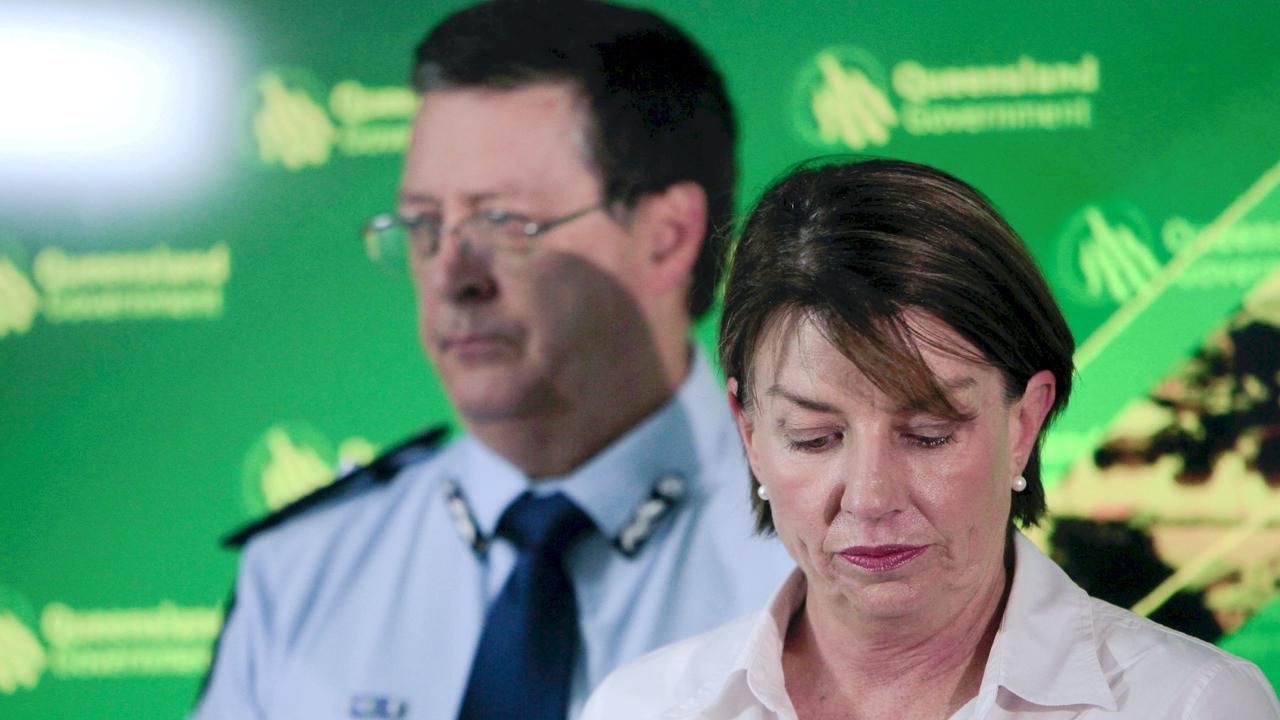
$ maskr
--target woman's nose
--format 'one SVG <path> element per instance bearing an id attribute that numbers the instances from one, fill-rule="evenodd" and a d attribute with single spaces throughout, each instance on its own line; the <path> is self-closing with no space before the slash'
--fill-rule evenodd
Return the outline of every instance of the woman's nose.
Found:
<path id="1" fill-rule="evenodd" d="M 842 468 L 840 510 L 861 520 L 877 521 L 903 509 L 907 493 L 904 483 L 904 464 L 891 449 L 884 447 L 885 443 L 874 442 L 850 448 L 847 459 Z"/>

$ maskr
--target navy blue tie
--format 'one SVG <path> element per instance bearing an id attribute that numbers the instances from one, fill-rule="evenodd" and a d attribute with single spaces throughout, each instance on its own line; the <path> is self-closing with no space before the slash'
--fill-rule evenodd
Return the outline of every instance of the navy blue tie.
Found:
<path id="1" fill-rule="evenodd" d="M 516 566 L 487 615 L 459 715 L 460 720 L 496 720 L 508 718 L 563 720 L 567 715 L 570 680 L 579 642 L 577 610 L 572 585 L 562 562 L 566 551 L 592 524 L 585 514 L 561 493 L 539 498 L 525 492 L 509 506 L 499 523 L 497 533 L 511 540 L 519 550 Z"/>

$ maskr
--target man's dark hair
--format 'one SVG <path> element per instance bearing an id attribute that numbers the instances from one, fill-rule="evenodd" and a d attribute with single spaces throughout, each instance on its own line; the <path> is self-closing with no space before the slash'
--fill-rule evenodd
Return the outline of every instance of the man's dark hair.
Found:
<path id="1" fill-rule="evenodd" d="M 1046 428 L 1067 402 L 1072 385 L 1074 340 L 1046 282 L 1022 242 L 984 196 L 966 183 L 942 171 L 919 164 L 888 160 L 803 165 L 770 187 L 754 207 L 743 227 L 726 286 L 719 345 L 723 372 L 738 381 L 738 401 L 745 409 L 751 406 L 753 359 L 772 322 L 808 319 L 886 395 L 906 407 L 919 407 L 943 417 L 963 417 L 919 352 L 922 345 L 994 367 L 1001 375 L 1007 400 L 1019 398 L 1032 375 L 1047 368 L 1056 380 L 1056 398 L 1026 465 L 1027 489 L 1013 494 L 1010 522 L 1034 525 L 1045 512 L 1044 490 L 1040 475 L 1040 445 Z M 977 358 L 918 331 L 907 319 L 907 313 L 922 313 L 944 323 L 979 352 Z M 761 532 L 774 529 L 768 505 L 755 496 L 758 481 L 752 476 L 752 496 Z"/>
<path id="2" fill-rule="evenodd" d="M 586 132 L 591 162 L 602 181 L 604 200 L 630 208 L 646 193 L 659 192 L 680 181 L 694 181 L 706 191 L 708 206 L 708 230 L 694 268 L 689 303 L 691 318 L 701 317 L 713 303 L 722 267 L 725 229 L 733 213 L 736 178 L 736 122 L 722 79 L 707 55 L 684 33 L 654 13 L 584 0 L 494 0 L 455 13 L 431 30 L 417 48 L 411 82 L 419 92 L 464 88 L 511 89 L 538 83 L 564 83 L 580 94 L 588 111 Z"/>

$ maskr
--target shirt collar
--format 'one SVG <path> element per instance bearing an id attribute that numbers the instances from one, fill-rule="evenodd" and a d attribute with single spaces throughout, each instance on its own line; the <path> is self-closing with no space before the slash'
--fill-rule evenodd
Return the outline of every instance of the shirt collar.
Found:
<path id="1" fill-rule="evenodd" d="M 754 695 L 773 712 L 779 713 L 785 708 L 794 713 L 785 686 L 785 679 L 781 662 L 785 639 L 792 619 L 804 603 L 807 589 L 807 581 L 802 571 L 796 567 L 770 601 L 765 617 L 750 636 L 742 658 L 748 686 Z"/>
<path id="2" fill-rule="evenodd" d="M 1045 706 L 1090 705 L 1113 711 L 1119 706 L 1101 667 L 1098 640 L 1093 628 L 1092 600 L 1051 560 L 1021 533 L 1015 533 L 1015 573 L 1003 620 L 994 641 L 982 682 L 983 690 L 993 685 L 1001 687 L 1029 702 Z"/>
<path id="3" fill-rule="evenodd" d="M 710 672 L 711 678 L 693 698 L 694 710 L 698 716 L 717 716 L 713 709 L 722 702 L 736 706 L 740 687 L 744 683 L 753 697 L 771 712 L 781 715 L 794 715 L 794 710 L 786 691 L 782 662 L 783 643 L 792 618 L 804 602 L 807 585 L 804 574 L 797 568 L 786 579 L 770 600 L 765 611 L 757 614 L 749 632 L 738 642 L 736 652 L 729 654 L 733 658 L 724 667 L 722 672 Z"/>
<path id="4" fill-rule="evenodd" d="M 676 394 L 655 412 L 569 474 L 533 482 L 524 473 L 471 435 L 462 440 L 461 466 L 453 479 L 460 489 L 482 535 L 493 536 L 503 512 L 516 497 L 529 490 L 539 494 L 563 492 L 589 516 L 603 535 L 615 539 L 633 518 L 640 505 L 651 496 L 659 480 L 673 475 L 683 479 L 685 498 L 699 491 L 695 484 L 703 479 L 700 450 L 694 428 L 714 427 L 725 422 L 713 415 L 729 413 L 724 400 L 718 393 L 719 386 L 702 351 L 693 350 L 689 373 Z"/>
<path id="5" fill-rule="evenodd" d="M 1029 702 L 1045 706 L 1090 705 L 1113 711 L 1119 706 L 1101 668 L 1089 596 L 1021 533 L 1015 533 L 1015 575 L 1003 618 L 989 656 L 979 695 L 999 686 Z M 715 692 L 708 695 L 702 711 L 715 705 L 743 676 L 754 698 L 773 712 L 783 714 L 784 708 L 792 713 L 781 662 L 783 643 L 792 617 L 804 603 L 807 584 L 804 575 L 797 567 L 778 590 L 745 639 Z"/>

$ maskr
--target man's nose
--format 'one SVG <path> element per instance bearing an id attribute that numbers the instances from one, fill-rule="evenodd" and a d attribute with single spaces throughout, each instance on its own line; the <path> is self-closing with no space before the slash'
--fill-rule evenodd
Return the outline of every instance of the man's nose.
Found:
<path id="1" fill-rule="evenodd" d="M 476 245 L 456 223 L 441 228 L 440 235 L 433 254 L 419 265 L 418 272 L 418 283 L 426 282 L 434 294 L 453 303 L 475 303 L 487 301 L 497 296 L 498 286 L 492 272 L 492 250 Z"/>

